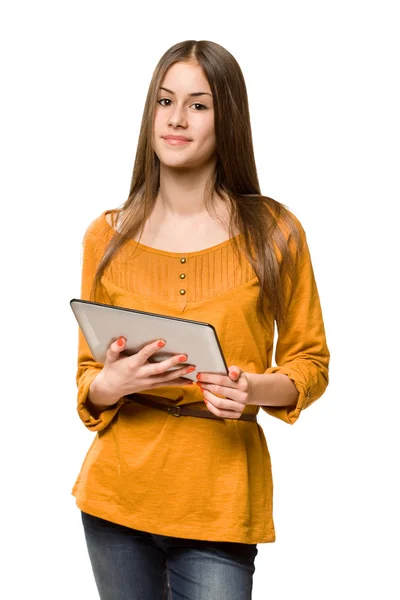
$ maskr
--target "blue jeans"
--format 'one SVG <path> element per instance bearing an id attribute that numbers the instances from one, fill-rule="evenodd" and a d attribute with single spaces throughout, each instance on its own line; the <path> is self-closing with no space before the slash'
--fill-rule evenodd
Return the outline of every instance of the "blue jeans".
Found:
<path id="1" fill-rule="evenodd" d="M 255 570 L 254 561 L 258 552 L 256 544 L 246 544 L 231 542 L 200 541 L 152 534 L 119 525 L 88 514 L 81 511 L 82 521 L 89 555 L 96 583 L 101 600 L 251 600 L 253 574 Z"/>

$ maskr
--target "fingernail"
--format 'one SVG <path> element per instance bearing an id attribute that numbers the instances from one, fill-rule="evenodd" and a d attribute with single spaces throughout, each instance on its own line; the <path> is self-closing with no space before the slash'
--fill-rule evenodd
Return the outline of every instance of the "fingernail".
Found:
<path id="1" fill-rule="evenodd" d="M 233 377 L 237 378 L 239 377 L 239 373 L 235 371 L 232 371 L 231 374 Z"/>
<path id="2" fill-rule="evenodd" d="M 196 377 L 199 381 L 201 379 L 201 375 L 199 372 L 196 376 Z"/>
<path id="3" fill-rule="evenodd" d="M 180 355 L 179 360 L 180 362 L 184 362 L 188 360 L 186 359 L 189 358 L 185 355 L 181 356 Z"/>
<path id="4" fill-rule="evenodd" d="M 188 373 L 195 371 L 195 367 L 193 366 L 189 367 L 188 367 L 186 371 Z"/>
<path id="5" fill-rule="evenodd" d="M 161 339 L 158 343 L 158 347 L 160 347 L 160 348 L 164 346 L 165 346 L 166 342 L 162 340 Z"/>
<path id="6" fill-rule="evenodd" d="M 124 344 L 124 339 L 125 338 L 121 337 L 117 340 L 117 343 L 121 348 Z"/>

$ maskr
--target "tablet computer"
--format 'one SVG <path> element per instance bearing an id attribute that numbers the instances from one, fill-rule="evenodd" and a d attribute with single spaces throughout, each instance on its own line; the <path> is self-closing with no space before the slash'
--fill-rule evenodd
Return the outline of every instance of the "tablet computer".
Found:
<path id="1" fill-rule="evenodd" d="M 126 347 L 122 355 L 131 355 L 136 353 L 146 345 L 158 339 L 166 340 L 166 345 L 149 358 L 149 362 L 159 362 L 176 354 L 187 354 L 187 363 L 181 363 L 169 370 L 180 368 L 186 364 L 190 364 L 196 367 L 195 371 L 184 376 L 185 378 L 196 380 L 196 372 L 208 372 L 227 375 L 228 369 L 215 328 L 208 323 L 125 308 L 79 299 L 72 299 L 70 303 L 72 310 L 90 349 L 93 357 L 99 363 L 104 364 L 106 352 L 109 346 L 121 336 L 126 337 Z"/>

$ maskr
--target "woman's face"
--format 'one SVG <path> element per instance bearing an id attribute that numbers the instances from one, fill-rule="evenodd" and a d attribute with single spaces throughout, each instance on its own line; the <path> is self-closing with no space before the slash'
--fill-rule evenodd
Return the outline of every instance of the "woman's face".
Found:
<path id="1" fill-rule="evenodd" d="M 153 148 L 161 163 L 165 166 L 173 168 L 199 168 L 215 157 L 216 143 L 214 127 L 214 115 L 213 100 L 210 87 L 199 63 L 178 62 L 171 66 L 167 72 L 158 92 L 153 131 Z M 188 140 L 183 142 L 165 139 L 165 136 L 183 136 Z"/>

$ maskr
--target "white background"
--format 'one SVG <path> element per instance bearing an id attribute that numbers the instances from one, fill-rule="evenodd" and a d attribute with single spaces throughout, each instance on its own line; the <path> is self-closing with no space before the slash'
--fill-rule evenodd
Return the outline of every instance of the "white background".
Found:
<path id="1" fill-rule="evenodd" d="M 2 538 L 4 599 L 25 598 L 94 600 L 98 597 L 71 488 L 94 435 L 85 429 L 75 412 L 77 328 L 68 300 L 80 294 L 81 241 L 88 224 L 104 210 L 120 206 L 127 198 L 146 92 L 156 63 L 169 46 L 186 39 L 209 39 L 226 47 L 240 63 L 248 89 L 257 166 L 262 192 L 286 204 L 300 219 L 306 231 L 319 290 L 331 356 L 330 384 L 324 396 L 303 413 L 294 427 L 260 414 L 272 457 L 276 543 L 258 545 L 253 600 L 398 599 L 399 480 L 398 296 L 393 289 L 398 276 L 398 223 L 393 211 L 399 200 L 399 22 L 395 14 L 395 2 L 344 1 L 208 2 L 151 2 L 140 9 L 136 3 L 119 1 L 19 2 L 3 2 L 0 17 L 1 70 L 2 342 Z"/>

